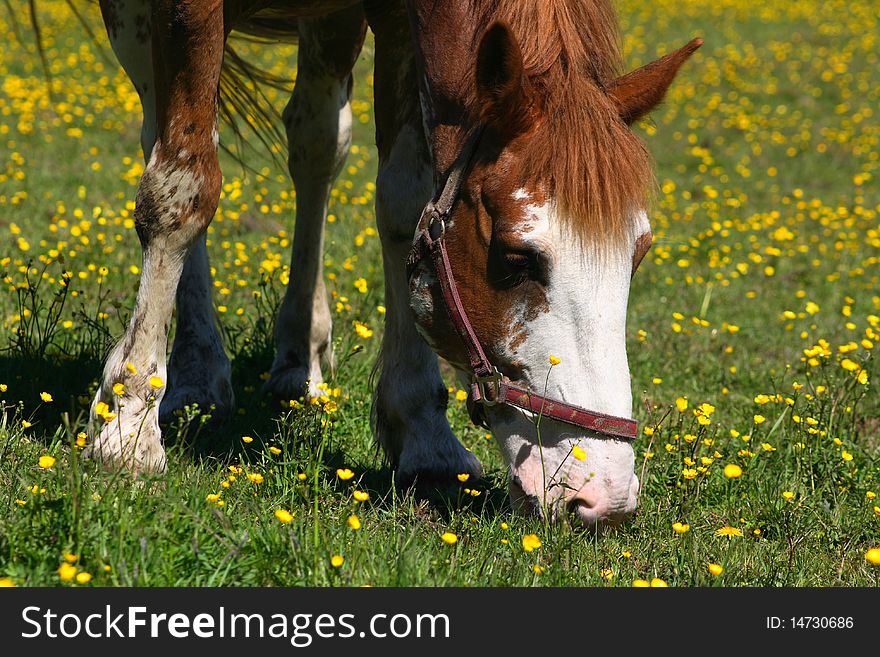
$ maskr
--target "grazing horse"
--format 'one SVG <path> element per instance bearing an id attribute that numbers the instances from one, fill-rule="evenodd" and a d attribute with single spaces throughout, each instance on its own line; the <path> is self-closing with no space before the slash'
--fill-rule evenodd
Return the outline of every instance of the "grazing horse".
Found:
<path id="1" fill-rule="evenodd" d="M 229 366 L 215 323 L 205 233 L 218 205 L 221 177 L 217 154 L 218 87 L 228 33 L 295 25 L 299 40 L 296 86 L 283 115 L 289 146 L 289 169 L 298 195 L 289 284 L 276 323 L 277 352 L 266 388 L 276 398 L 289 399 L 316 392 L 324 364 L 331 362 L 331 322 L 322 275 L 323 234 L 329 192 L 350 148 L 352 70 L 369 25 L 375 36 L 375 122 L 379 158 L 376 211 L 383 252 L 387 315 L 372 414 L 374 432 L 402 483 L 450 482 L 459 473 L 481 474 L 481 463 L 456 439 L 446 419 L 447 391 L 438 369 L 437 353 L 471 380 L 471 417 L 493 430 L 509 468 L 511 504 L 517 510 L 559 518 L 567 508 L 586 527 L 617 523 L 635 511 L 638 488 L 631 442 L 636 434 L 625 345 L 625 317 L 631 276 L 652 241 L 646 210 L 652 176 L 647 151 L 628 126 L 660 102 L 680 65 L 702 43 L 698 41 L 622 77 L 616 19 L 606 0 L 200 0 L 101 0 L 102 15 L 114 50 L 141 97 L 144 114 L 142 146 L 148 162 L 138 188 L 134 218 L 143 251 L 142 275 L 130 324 L 108 358 L 92 408 L 93 438 L 88 453 L 106 464 L 139 472 L 162 472 L 166 465 L 158 417 L 193 401 L 226 414 L 234 405 Z M 178 325 L 167 367 L 166 344 L 176 297 Z"/>

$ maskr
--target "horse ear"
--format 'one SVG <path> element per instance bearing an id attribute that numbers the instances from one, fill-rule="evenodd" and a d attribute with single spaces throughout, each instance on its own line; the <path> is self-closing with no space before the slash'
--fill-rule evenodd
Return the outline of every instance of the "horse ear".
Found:
<path id="1" fill-rule="evenodd" d="M 505 23 L 497 22 L 490 26 L 483 36 L 478 49 L 476 68 L 476 83 L 479 114 L 484 125 L 507 137 L 512 137 L 527 131 L 534 121 L 531 105 L 528 80 L 525 75 L 521 50 L 509 27 Z"/>
<path id="2" fill-rule="evenodd" d="M 615 80 L 608 89 L 609 96 L 616 102 L 621 117 L 627 124 L 631 124 L 652 110 L 663 98 L 679 68 L 703 43 L 702 39 L 696 38 L 683 47 L 665 56 L 627 74 Z"/>

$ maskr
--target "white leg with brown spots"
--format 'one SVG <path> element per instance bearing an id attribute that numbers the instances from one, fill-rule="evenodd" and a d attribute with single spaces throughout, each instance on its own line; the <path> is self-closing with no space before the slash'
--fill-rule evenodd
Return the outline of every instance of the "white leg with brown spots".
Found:
<path id="1" fill-rule="evenodd" d="M 204 412 L 213 407 L 212 418 L 216 421 L 226 417 L 234 407 L 234 396 L 231 384 L 231 365 L 224 350 L 213 307 L 210 268 L 204 235 L 194 245 L 186 261 L 176 295 L 177 314 L 175 339 L 168 367 L 168 393 L 163 397 L 160 412 L 160 421 L 172 421 L 175 411 L 196 402 Z M 147 0 L 102 0 L 101 6 L 112 48 L 140 96 L 143 114 L 141 141 L 145 162 L 150 160 L 156 137 L 156 99 L 151 52 L 152 48 L 150 4 Z"/>
<path id="2" fill-rule="evenodd" d="M 223 50 L 223 7 L 220 1 L 182 7 L 164 0 L 151 4 L 153 24 L 173 25 L 169 32 L 181 38 L 172 42 L 164 32 L 159 38 L 160 56 L 152 58 L 159 68 L 153 74 L 156 91 L 156 140 L 138 190 L 134 220 L 143 250 L 142 274 L 131 320 L 123 338 L 114 346 L 105 366 L 102 381 L 91 408 L 91 440 L 86 454 L 110 467 L 122 467 L 134 472 L 162 472 L 167 465 L 158 422 L 158 408 L 167 385 L 166 346 L 176 290 L 190 248 L 203 234 L 217 207 L 220 185 L 220 173 L 214 138 L 217 114 L 216 95 Z M 120 3 L 105 2 L 102 6 L 107 21 L 107 11 L 120 7 Z M 184 150 L 189 154 L 184 160 L 178 157 Z M 112 23 L 108 22 L 108 32 L 113 32 Z"/>
<path id="3" fill-rule="evenodd" d="M 323 382 L 322 364 L 333 368 L 332 340 L 332 322 L 323 277 L 323 257 L 324 229 L 331 188 L 344 163 L 351 145 L 351 70 L 360 51 L 366 27 L 361 8 L 357 6 L 326 17 L 300 21 L 297 78 L 295 89 L 283 115 L 289 141 L 289 168 L 296 192 L 296 220 L 290 266 L 290 280 L 276 320 L 276 355 L 265 388 L 278 400 L 296 399 L 305 394 L 313 396 L 320 394 L 317 386 Z"/>
<path id="4" fill-rule="evenodd" d="M 374 394 L 372 421 L 376 438 L 397 470 L 396 483 L 405 486 L 415 482 L 427 488 L 452 483 L 459 472 L 480 476 L 483 468 L 477 458 L 461 444 L 451 430 L 446 415 L 448 393 L 439 371 L 437 357 L 417 331 L 409 307 L 409 293 L 405 264 L 421 209 L 433 193 L 432 170 L 428 145 L 424 135 L 413 50 L 410 40 L 398 37 L 408 26 L 406 14 L 401 8 L 371 20 L 371 26 L 376 34 L 376 103 L 377 141 L 380 159 L 377 181 L 377 222 L 382 242 L 387 310 L 380 363 L 381 371 Z"/>

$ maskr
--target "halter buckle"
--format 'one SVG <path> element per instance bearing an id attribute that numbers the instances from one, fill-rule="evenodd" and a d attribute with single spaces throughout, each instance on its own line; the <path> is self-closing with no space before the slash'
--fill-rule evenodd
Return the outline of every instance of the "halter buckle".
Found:
<path id="1" fill-rule="evenodd" d="M 494 406 L 500 403 L 502 374 L 495 367 L 491 374 L 482 376 L 474 374 L 473 381 L 479 391 L 481 403 L 486 406 Z M 492 396 L 487 395 L 487 384 L 491 385 L 493 392 Z"/>

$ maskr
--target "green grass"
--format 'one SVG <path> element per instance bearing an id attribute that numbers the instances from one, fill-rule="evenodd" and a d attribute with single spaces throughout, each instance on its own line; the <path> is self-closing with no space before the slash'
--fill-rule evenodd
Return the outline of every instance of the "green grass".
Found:
<path id="1" fill-rule="evenodd" d="M 133 302 L 140 256 L 134 231 L 125 225 L 138 180 L 140 107 L 123 74 L 102 61 L 58 1 L 48 5 L 44 21 L 57 98 L 50 104 L 33 43 L 18 44 L 5 17 L 0 22 L 0 191 L 0 278 L 0 384 L 0 575 L 20 585 L 57 585 L 65 553 L 99 585 L 174 586 L 229 585 L 612 586 L 659 578 L 675 586 L 877 586 L 880 569 L 865 561 L 866 550 L 880 544 L 880 487 L 876 348 L 860 344 L 880 328 L 880 228 L 878 91 L 877 18 L 871 2 L 619 2 L 628 62 L 641 64 L 699 34 L 707 43 L 681 73 L 664 105 L 639 129 L 657 162 L 658 191 L 651 215 L 657 242 L 634 280 L 629 313 L 630 361 L 639 426 L 657 429 L 638 440 L 636 466 L 643 483 L 639 514 L 630 524 L 601 536 L 512 515 L 506 502 L 506 471 L 492 441 L 470 424 L 463 403 L 450 396 L 450 419 L 457 434 L 487 467 L 484 481 L 462 483 L 449 504 L 429 505 L 398 489 L 369 434 L 370 373 L 381 339 L 382 272 L 373 208 L 376 159 L 372 138 L 371 41 L 356 71 L 355 151 L 335 187 L 325 249 L 340 366 L 328 386 L 340 389 L 331 424 L 318 408 L 276 410 L 259 391 L 272 359 L 272 317 L 283 289 L 295 203 L 287 177 L 262 154 L 251 154 L 256 176 L 224 157 L 224 193 L 209 243 L 239 411 L 229 423 L 211 432 L 196 414 L 165 430 L 170 466 L 163 477 L 139 481 L 98 470 L 75 447 L 108 345 L 122 333 Z M 253 49 L 251 57 L 292 78 L 293 46 Z M 831 352 L 813 367 L 801 357 L 822 338 Z M 700 425 L 692 410 L 705 401 L 716 407 L 709 425 Z M 867 386 L 839 364 L 846 357 L 868 372 Z M 526 534 L 538 534 L 542 547 L 527 553 L 521 543 Z M 742 466 L 742 477 L 728 480 L 722 471 L 729 462 Z M 365 341 L 353 329 L 355 319 L 376 331 Z M 687 479 L 685 457 L 707 471 Z M 58 459 L 49 470 L 37 465 L 46 453 Z M 738 529 L 742 536 L 716 536 L 724 525 Z M 288 525 L 275 518 L 278 508 L 294 514 Z M 356 476 L 343 482 L 336 468 L 350 468 Z M 354 489 L 370 493 L 366 503 L 353 500 Z M 707 572 L 709 562 L 724 566 L 720 577 Z M 679 396 L 689 400 L 684 414 L 673 406 Z M 458 535 L 454 546 L 440 540 L 445 531 Z M 64 270 L 73 274 L 69 287 L 58 285 Z M 369 285 L 364 295 L 353 284 L 362 276 Z M 690 525 L 683 535 L 672 531 L 675 521 Z M 354 531 L 346 520 L 354 513 L 362 526 Z M 339 569 L 329 564 L 336 553 L 346 559 Z M 278 108 L 287 98 L 271 93 Z M 775 398 L 757 405 L 759 393 Z"/>

